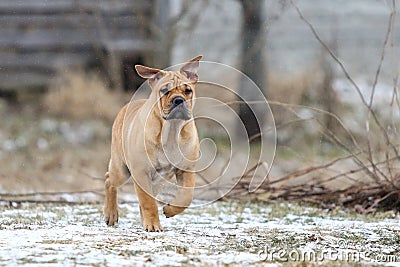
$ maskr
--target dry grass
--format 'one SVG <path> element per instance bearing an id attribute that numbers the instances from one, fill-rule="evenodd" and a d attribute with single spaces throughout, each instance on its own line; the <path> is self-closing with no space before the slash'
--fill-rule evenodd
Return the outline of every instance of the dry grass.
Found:
<path id="1" fill-rule="evenodd" d="M 6 192 L 21 193 L 47 191 L 66 191 L 102 188 L 102 180 L 93 179 L 93 177 L 103 178 L 108 164 L 110 149 L 110 134 L 111 124 L 99 119 L 95 120 L 75 121 L 57 118 L 53 116 L 36 112 L 29 109 L 19 108 L 17 112 L 11 112 L 14 107 L 0 110 L 0 114 L 7 114 L 7 120 L 2 125 L 0 141 L 0 190 Z M 73 139 L 67 136 L 72 134 L 79 136 Z M 5 143 L 9 143 L 12 148 L 6 149 Z"/>
<path id="2" fill-rule="evenodd" d="M 8 118 L 3 124 L 0 133 L 0 161 L 2 167 L 0 171 L 0 189 L 9 192 L 58 191 L 66 191 L 102 188 L 102 179 L 107 168 L 109 158 L 112 121 L 123 104 L 122 94 L 110 90 L 99 75 L 81 70 L 65 70 L 55 78 L 48 93 L 42 97 L 43 108 L 39 108 L 39 103 L 31 102 L 27 105 L 14 106 L 5 104 L 0 106 L 0 114 Z M 13 149 L 5 149 L 4 142 L 8 142 Z M 102 178 L 94 181 L 93 177 Z"/>
<path id="3" fill-rule="evenodd" d="M 44 106 L 48 109 L 49 113 L 64 117 L 78 119 L 86 119 L 90 118 L 95 119 L 97 118 L 112 121 L 116 115 L 121 106 L 121 95 L 111 90 L 107 87 L 106 82 L 102 80 L 100 76 L 94 73 L 88 73 L 82 70 L 65 70 L 58 75 L 54 80 L 47 95 L 44 97 Z"/>
<path id="4" fill-rule="evenodd" d="M 270 101 L 296 105 L 306 105 L 321 108 L 325 110 L 329 110 L 328 104 L 321 100 L 326 97 L 327 91 L 332 91 L 332 80 L 327 81 L 327 75 L 324 71 L 321 59 L 317 59 L 312 65 L 297 73 L 290 75 L 285 75 L 278 73 L 269 73 L 267 86 L 268 98 Z M 274 114 L 274 117 L 278 125 L 285 122 L 288 120 L 293 118 L 293 113 L 285 107 L 274 105 L 272 105 L 271 108 Z"/>
<path id="5" fill-rule="evenodd" d="M 289 76 L 276 73 L 272 73 L 268 75 L 268 95 L 271 100 L 280 102 L 284 103 L 295 104 L 300 104 L 304 98 L 306 96 L 316 87 L 318 80 L 318 74 L 314 75 L 313 69 L 312 68 Z"/>

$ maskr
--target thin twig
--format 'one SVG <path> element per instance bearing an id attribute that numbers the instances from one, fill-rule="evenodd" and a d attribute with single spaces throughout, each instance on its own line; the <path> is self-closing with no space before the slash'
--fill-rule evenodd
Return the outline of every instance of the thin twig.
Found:
<path id="1" fill-rule="evenodd" d="M 362 171 L 366 170 L 365 169 L 363 166 L 362 168 L 350 170 L 346 172 L 344 172 L 329 178 L 321 182 L 321 183 L 325 183 L 334 180 L 347 174 L 353 174 Z M 374 164 L 378 165 L 381 165 L 386 163 L 387 161 L 388 160 L 383 160 L 385 161 L 381 161 Z M 400 158 L 396 157 L 392 157 L 394 158 L 389 159 L 389 161 L 392 161 L 399 160 Z M 367 167 L 367 168 L 372 166 L 369 165 L 365 166 Z"/>
<path id="2" fill-rule="evenodd" d="M 305 122 L 313 120 L 313 118 L 307 118 L 305 119 L 296 119 L 281 123 L 281 124 L 274 126 L 276 127 L 271 127 L 267 129 L 262 131 L 263 135 L 264 134 L 273 130 L 277 130 L 281 128 L 283 128 L 291 124 Z M 257 139 L 261 136 L 261 133 L 257 133 L 249 138 L 249 142 L 251 143 L 253 141 Z"/>
<path id="3" fill-rule="evenodd" d="M 374 163 L 374 158 L 373 160 L 371 141 L 370 125 L 369 125 L 371 113 L 376 87 L 380 74 L 382 65 L 385 58 L 386 52 L 386 47 L 389 39 L 393 30 L 394 16 L 396 12 L 395 7 L 395 3 L 393 3 L 392 10 L 389 19 L 388 27 L 383 44 L 380 60 L 378 67 L 376 71 L 371 92 L 369 103 L 368 113 L 366 123 L 367 137 L 368 159 L 371 164 L 374 173 L 380 172 L 386 180 L 390 180 L 389 178 L 380 171 Z"/>
<path id="4" fill-rule="evenodd" d="M 349 136 L 355 146 L 360 150 L 362 150 L 361 149 L 358 143 L 353 135 L 347 128 L 344 124 L 342 120 L 335 114 L 331 112 L 314 107 L 297 104 L 284 103 L 277 101 L 268 101 L 269 106 L 270 105 L 276 105 L 288 108 L 302 108 L 321 113 L 325 115 L 332 116 L 343 128 Z M 231 101 L 223 103 L 223 105 L 230 105 L 245 104 L 249 105 L 258 104 L 266 104 L 266 101 L 246 101 L 234 100 L 236 101 Z"/>
<path id="5" fill-rule="evenodd" d="M 388 42 L 393 30 L 394 20 L 396 12 L 396 9 L 395 0 L 393 0 L 392 3 L 392 8 L 389 19 L 387 31 L 385 37 L 383 44 L 380 60 L 378 67 L 376 71 L 371 92 L 369 103 L 369 110 L 371 110 L 375 93 L 376 86 L 378 82 L 381 70 L 386 53 L 386 49 Z"/>

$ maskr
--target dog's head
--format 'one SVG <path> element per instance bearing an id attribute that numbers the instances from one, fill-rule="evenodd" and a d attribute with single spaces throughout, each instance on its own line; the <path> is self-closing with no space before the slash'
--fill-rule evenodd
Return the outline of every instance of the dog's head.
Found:
<path id="1" fill-rule="evenodd" d="M 198 74 L 199 62 L 202 56 L 197 56 L 184 64 L 179 71 L 165 71 L 140 65 L 136 65 L 135 68 L 139 76 L 148 79 L 150 87 L 152 88 L 152 94 L 157 98 L 161 116 L 166 120 L 175 119 L 188 120 L 192 118 L 193 101 L 195 97 L 195 87 L 198 81 Z"/>

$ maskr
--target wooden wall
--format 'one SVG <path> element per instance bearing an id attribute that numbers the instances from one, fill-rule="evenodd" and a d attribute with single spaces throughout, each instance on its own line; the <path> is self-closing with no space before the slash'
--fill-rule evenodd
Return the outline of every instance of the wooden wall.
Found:
<path id="1" fill-rule="evenodd" d="M 154 7 L 156 0 L 0 0 L 0 91 L 14 90 L 35 90 L 44 89 L 59 70 L 72 67 L 99 66 L 106 70 L 107 77 L 116 85 L 121 86 L 121 64 L 124 59 L 137 57 L 149 64 L 153 61 L 151 55 L 154 48 L 154 36 L 152 28 L 155 20 Z"/>

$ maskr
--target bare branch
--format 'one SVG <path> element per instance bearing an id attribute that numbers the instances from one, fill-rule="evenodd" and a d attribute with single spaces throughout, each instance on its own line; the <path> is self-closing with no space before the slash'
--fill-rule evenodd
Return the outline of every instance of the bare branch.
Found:
<path id="1" fill-rule="evenodd" d="M 385 58 L 386 52 L 386 48 L 390 37 L 393 31 L 395 17 L 396 11 L 396 7 L 395 0 L 393 0 L 392 3 L 392 8 L 389 19 L 387 31 L 385 37 L 383 44 L 380 60 L 378 67 L 376 71 L 374 80 L 371 92 L 369 103 L 369 110 L 371 110 L 375 93 L 376 85 L 377 85 L 381 70 L 382 65 Z"/>

